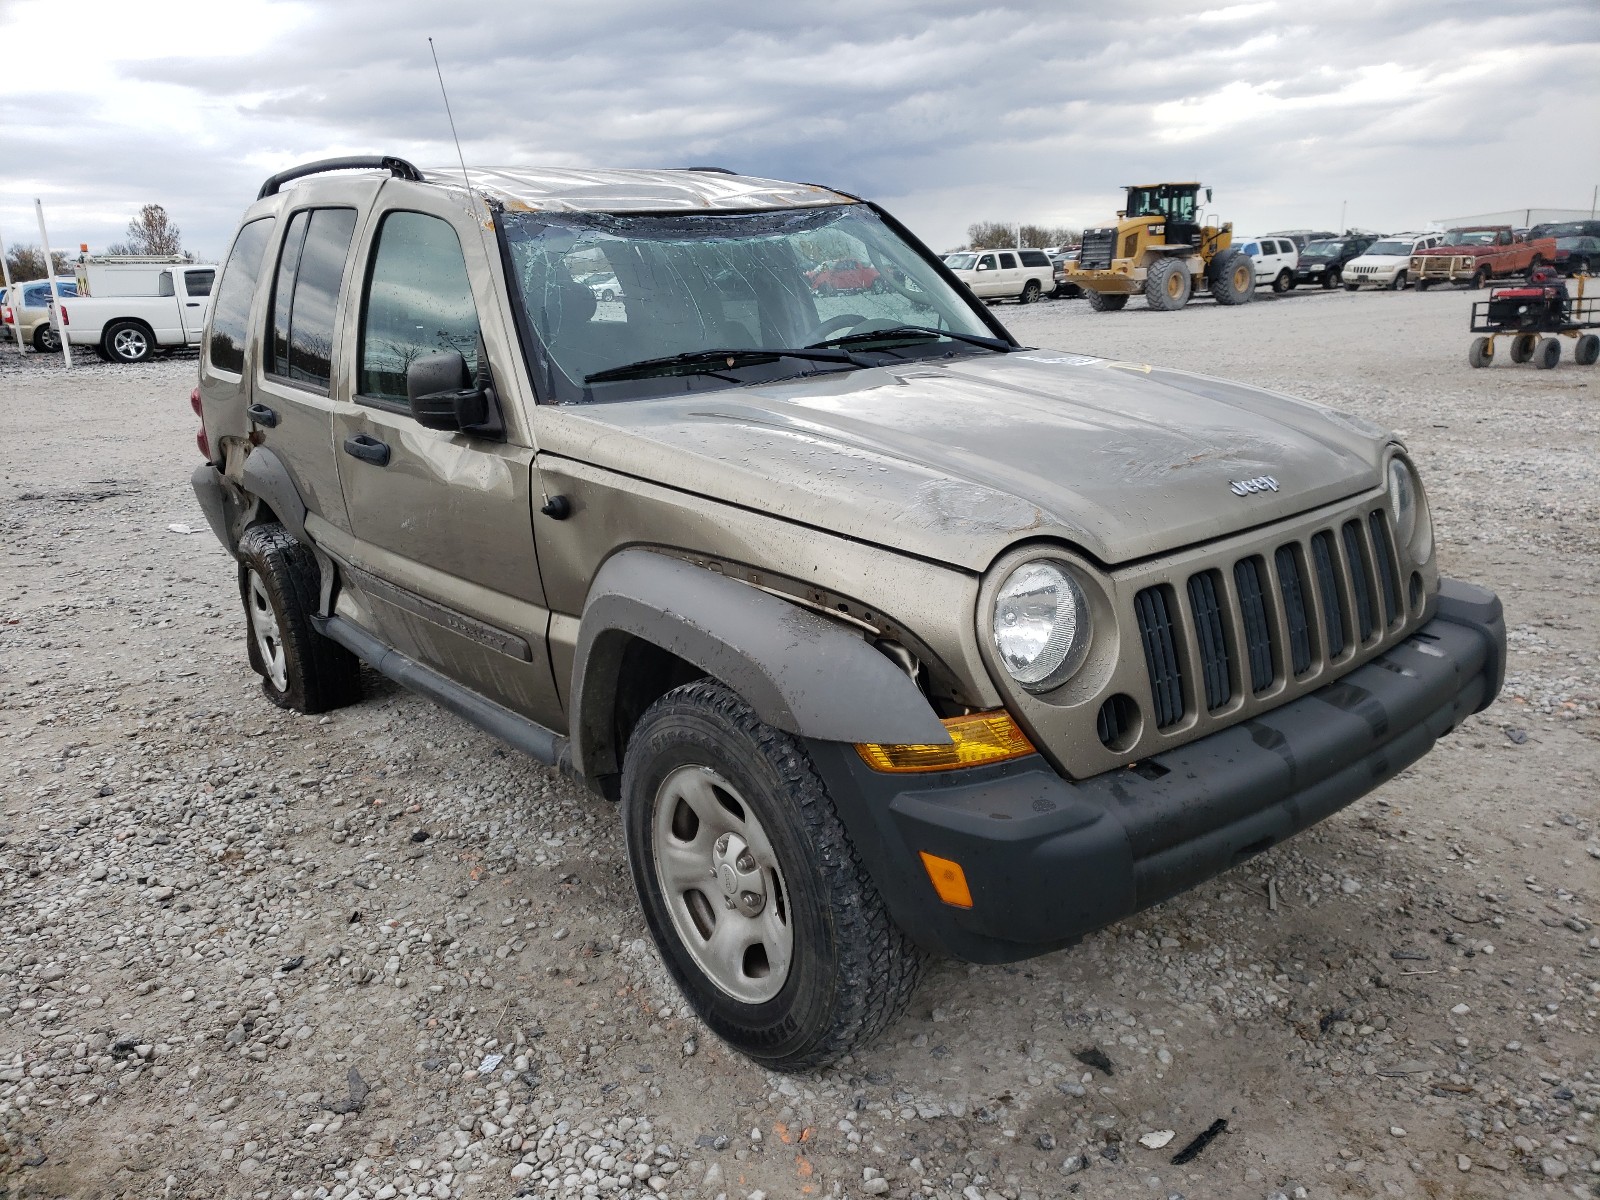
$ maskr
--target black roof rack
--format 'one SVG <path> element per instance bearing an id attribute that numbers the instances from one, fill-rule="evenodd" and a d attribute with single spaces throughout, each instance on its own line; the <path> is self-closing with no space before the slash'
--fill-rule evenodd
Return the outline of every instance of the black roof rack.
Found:
<path id="1" fill-rule="evenodd" d="M 727 168 L 716 166 L 691 166 L 683 169 L 688 171 L 710 173 L 718 173 L 728 175 L 736 175 L 738 173 Z"/>
<path id="2" fill-rule="evenodd" d="M 395 177 L 414 182 L 424 182 L 424 176 L 415 166 L 406 160 L 391 156 L 349 156 L 315 161 L 274 174 L 264 182 L 258 194 L 258 200 L 278 193 L 283 184 L 315 174 L 340 170 L 361 169 L 386 169 Z"/>

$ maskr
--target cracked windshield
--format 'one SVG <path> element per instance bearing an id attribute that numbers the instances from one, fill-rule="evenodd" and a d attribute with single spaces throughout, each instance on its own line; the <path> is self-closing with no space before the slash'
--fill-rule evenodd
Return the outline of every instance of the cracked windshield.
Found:
<path id="1" fill-rule="evenodd" d="M 989 352 L 996 335 L 932 267 L 864 205 L 849 205 L 778 213 L 717 215 L 508 214 L 501 218 L 521 304 L 541 347 L 531 349 L 531 369 L 550 397 L 562 402 L 623 398 L 760 382 L 816 372 L 846 370 L 906 358 Z"/>

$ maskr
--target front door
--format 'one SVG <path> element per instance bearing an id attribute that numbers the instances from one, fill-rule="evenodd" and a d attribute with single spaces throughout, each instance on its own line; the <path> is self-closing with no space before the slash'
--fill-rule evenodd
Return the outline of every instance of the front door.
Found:
<path id="1" fill-rule="evenodd" d="M 434 212 L 392 209 L 376 219 L 365 248 L 364 293 L 343 340 L 356 348 L 347 398 L 335 415 L 334 441 L 351 530 L 342 582 L 359 594 L 366 618 L 382 641 L 478 693 L 546 726 L 564 728 L 547 652 L 548 616 L 534 547 L 530 488 L 534 451 L 513 395 L 513 343 L 504 327 L 479 315 L 499 313 L 488 280 L 487 247 L 460 211 L 439 205 Z M 428 429 L 413 420 L 407 400 L 406 368 L 423 356 L 454 350 L 464 355 L 470 372 L 499 381 L 507 428 L 503 440 Z"/>

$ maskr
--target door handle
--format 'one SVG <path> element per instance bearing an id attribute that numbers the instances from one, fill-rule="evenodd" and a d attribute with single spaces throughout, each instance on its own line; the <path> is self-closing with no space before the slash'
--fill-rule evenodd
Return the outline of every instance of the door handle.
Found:
<path id="1" fill-rule="evenodd" d="M 249 417 L 254 422 L 269 428 L 276 427 L 279 422 L 279 416 L 275 410 L 261 403 L 252 403 L 246 410 Z"/>
<path id="2" fill-rule="evenodd" d="M 348 436 L 344 442 L 344 451 L 352 456 L 379 466 L 386 466 L 390 458 L 390 449 L 388 445 L 364 433 Z"/>
<path id="3" fill-rule="evenodd" d="M 201 306 L 200 302 L 188 302 L 186 306 L 189 307 L 199 307 Z"/>

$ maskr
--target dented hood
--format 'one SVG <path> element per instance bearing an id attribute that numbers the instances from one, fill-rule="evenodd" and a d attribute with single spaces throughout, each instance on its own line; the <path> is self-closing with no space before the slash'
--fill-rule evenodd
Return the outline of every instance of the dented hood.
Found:
<path id="1" fill-rule="evenodd" d="M 978 572 L 1020 539 L 1056 539 L 1073 544 L 1107 566 L 1124 563 L 1295 515 L 1378 485 L 1388 437 L 1370 422 L 1292 398 L 1187 373 L 1032 349 L 1011 354 L 893 365 L 757 386 L 541 410 L 540 450 Z M 1271 476 L 1277 487 L 1236 493 L 1231 484 Z"/>

